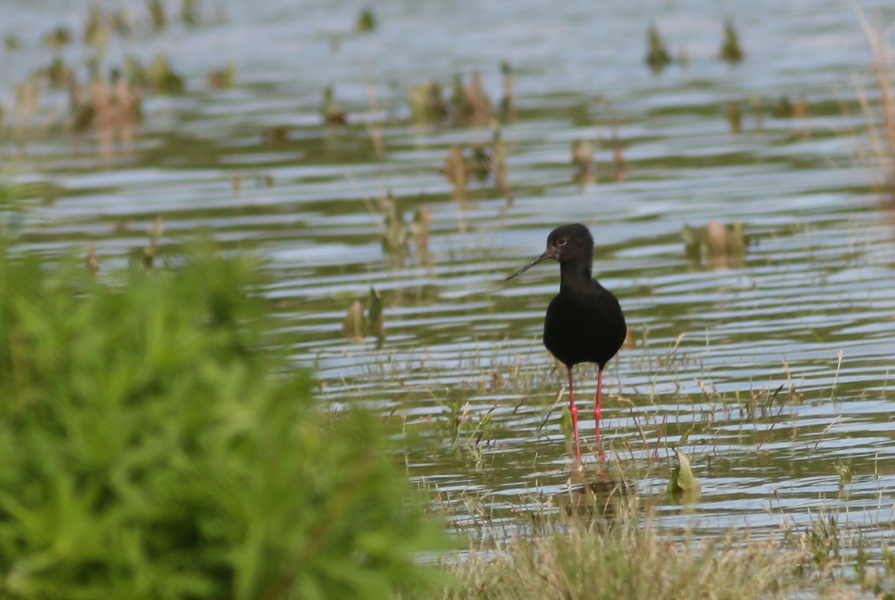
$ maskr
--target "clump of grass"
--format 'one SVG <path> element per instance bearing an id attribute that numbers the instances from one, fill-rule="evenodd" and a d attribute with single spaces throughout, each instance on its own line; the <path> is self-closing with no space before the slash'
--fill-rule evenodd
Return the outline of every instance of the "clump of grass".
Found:
<path id="1" fill-rule="evenodd" d="M 174 71 L 172 63 L 166 54 L 159 52 L 153 58 L 146 70 L 152 89 L 156 92 L 162 94 L 178 94 L 183 93 L 185 84 L 183 76 Z"/>
<path id="2" fill-rule="evenodd" d="M 214 89 L 225 89 L 234 87 L 235 83 L 236 68 L 235 64 L 231 59 L 223 69 L 210 72 L 207 76 L 207 80 L 209 88 Z"/>
<path id="3" fill-rule="evenodd" d="M 719 55 L 720 59 L 732 64 L 736 64 L 743 60 L 744 54 L 740 44 L 738 34 L 734 26 L 732 21 L 728 19 L 724 24 L 724 40 Z"/>
<path id="4" fill-rule="evenodd" d="M 90 5 L 84 19 L 83 35 L 77 38 L 67 26 L 56 27 L 44 34 L 43 41 L 51 56 L 49 64 L 32 72 L 25 80 L 17 84 L 14 110 L 5 117 L 0 110 L 0 136 L 12 121 L 22 132 L 39 125 L 38 133 L 66 124 L 77 131 L 94 126 L 106 132 L 122 130 L 122 138 L 128 139 L 133 136 L 130 128 L 142 118 L 140 100 L 149 92 L 160 94 L 178 94 L 184 92 L 184 77 L 174 70 L 172 61 L 163 53 L 158 53 L 148 66 L 144 67 L 133 56 L 117 57 L 106 54 L 120 46 L 109 43 L 115 33 L 120 38 L 128 38 L 138 32 L 138 24 L 149 24 L 153 33 L 159 33 L 167 27 L 168 19 L 165 13 L 165 3 L 160 0 L 147 0 L 148 19 L 134 18 L 126 8 L 107 10 L 94 3 Z M 40 93 L 47 85 L 56 89 L 67 89 L 69 93 L 68 119 L 60 119 L 63 111 L 57 108 L 50 111 L 41 108 Z M 65 59 L 64 51 L 75 42 L 84 42 L 80 50 L 90 53 L 86 59 L 87 77 L 80 76 L 76 65 Z M 198 0 L 183 0 L 181 16 L 185 24 L 191 27 L 203 24 Z M 215 90 L 234 86 L 233 67 L 209 74 L 209 86 Z M 4 40 L 7 52 L 12 52 L 22 47 L 22 41 L 11 33 Z M 221 22 L 225 16 L 219 12 L 214 22 Z M 46 117 L 44 124 L 37 121 L 40 116 Z M 122 69 L 113 67 L 116 63 L 125 65 Z"/>
<path id="5" fill-rule="evenodd" d="M 687 533 L 673 536 L 665 534 L 640 517 L 635 499 L 614 511 L 612 519 L 592 519 L 558 516 L 547 517 L 546 529 L 554 529 L 539 535 L 513 538 L 490 551 L 476 550 L 448 567 L 458 582 L 454 588 L 445 591 L 443 597 L 453 599 L 524 600 L 544 599 L 679 600 L 765 598 L 787 598 L 805 582 L 794 575 L 806 557 L 803 551 L 790 548 L 772 539 L 752 539 L 748 533 L 732 532 L 722 537 L 702 541 Z"/>
<path id="6" fill-rule="evenodd" d="M 167 17 L 165 11 L 164 3 L 159 0 L 147 0 L 153 30 L 157 32 L 165 29 L 167 25 Z"/>
<path id="7" fill-rule="evenodd" d="M 377 21 L 372 9 L 368 6 L 363 8 L 356 21 L 355 29 L 359 32 L 373 32 L 377 27 Z"/>
<path id="8" fill-rule="evenodd" d="M 452 199 L 456 200 L 460 202 L 465 202 L 468 198 L 468 185 L 471 174 L 471 167 L 469 159 L 464 155 L 462 147 L 458 144 L 451 144 L 448 155 L 442 171 L 450 183 L 452 188 Z"/>
<path id="9" fill-rule="evenodd" d="M 442 96 L 442 85 L 436 81 L 426 80 L 411 87 L 408 97 L 414 121 L 421 124 L 430 123 L 440 123 L 448 114 L 448 108 Z"/>
<path id="10" fill-rule="evenodd" d="M 70 125 L 74 130 L 80 131 L 93 126 L 103 129 L 132 126 L 142 120 L 142 89 L 133 85 L 117 70 L 112 70 L 110 79 L 106 79 L 102 74 L 96 74 L 87 88 L 82 87 L 73 77 L 69 84 Z"/>
<path id="11" fill-rule="evenodd" d="M 336 100 L 332 86 L 326 86 L 323 91 L 322 113 L 325 125 L 345 125 L 347 121 L 346 114 Z"/>
<path id="12" fill-rule="evenodd" d="M 802 552 L 806 557 L 798 575 L 809 578 L 830 597 L 857 597 L 855 591 L 859 589 L 872 594 L 874 598 L 891 599 L 895 588 L 895 559 L 887 543 L 891 538 L 891 522 L 882 521 L 877 525 L 857 524 L 848 522 L 848 513 L 841 513 L 839 509 L 822 507 L 817 513 L 810 513 L 810 518 L 804 525 L 796 526 L 782 522 L 780 526 L 787 545 Z M 836 596 L 830 592 L 841 592 Z"/>
<path id="13" fill-rule="evenodd" d="M 654 73 L 659 73 L 673 61 L 667 47 L 658 30 L 655 26 L 650 26 L 647 32 L 647 39 L 648 51 L 645 60 Z"/>
<path id="14" fill-rule="evenodd" d="M 462 74 L 455 74 L 451 104 L 454 124 L 458 126 L 483 126 L 490 122 L 492 113 L 490 97 L 485 91 L 480 71 L 474 71 L 468 86 L 464 85 Z"/>
<path id="15" fill-rule="evenodd" d="M 382 295 L 371 285 L 367 299 L 368 311 L 365 317 L 364 312 L 364 303 L 360 300 L 355 300 L 348 309 L 342 328 L 343 334 L 351 343 L 363 343 L 367 335 L 375 336 L 380 346 L 384 340 L 385 334 Z"/>

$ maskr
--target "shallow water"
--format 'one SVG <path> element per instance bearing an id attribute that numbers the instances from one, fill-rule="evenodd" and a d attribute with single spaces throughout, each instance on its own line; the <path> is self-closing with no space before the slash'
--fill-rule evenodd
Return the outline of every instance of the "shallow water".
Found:
<path id="1" fill-rule="evenodd" d="M 134 38 L 110 41 L 109 58 L 131 52 L 146 60 L 162 48 L 187 78 L 185 95 L 147 97 L 144 121 L 131 140 L 106 142 L 96 133 L 76 135 L 44 125 L 55 110 L 64 112 L 65 96 L 57 91 L 43 96 L 43 116 L 20 129 L 8 126 L 2 149 L 8 171 L 21 180 L 51 183 L 55 191 L 28 218 L 22 239 L 47 251 L 94 243 L 103 265 L 122 264 L 160 217 L 164 244 L 204 230 L 233 249 L 259 252 L 268 258 L 275 282 L 269 290 L 297 364 L 315 368 L 325 402 L 363 402 L 377 407 L 410 436 L 406 456 L 411 475 L 436 490 L 462 521 L 479 511 L 500 518 L 538 495 L 566 490 L 571 460 L 561 392 L 565 377 L 539 343 L 544 309 L 559 285 L 556 264 L 544 264 L 507 283 L 503 278 L 539 254 L 551 227 L 576 220 L 589 224 L 597 241 L 595 273 L 622 301 L 634 342 L 609 363 L 603 432 L 609 455 L 642 494 L 659 499 L 664 522 L 714 530 L 734 526 L 768 527 L 823 508 L 855 522 L 885 524 L 891 517 L 895 473 L 890 371 L 895 350 L 895 219 L 873 193 L 874 163 L 861 152 L 868 146 L 855 85 L 868 85 L 869 53 L 854 10 L 842 2 L 740 3 L 564 2 L 419 3 L 405 0 L 375 6 L 380 27 L 370 35 L 350 32 L 360 5 L 347 2 L 234 2 L 204 6 L 208 22 L 195 30 L 176 24 L 155 35 L 139 22 Z M 518 120 L 502 126 L 512 200 L 499 194 L 492 179 L 472 182 L 469 203 L 456 202 L 441 170 L 451 145 L 488 142 L 490 129 L 413 124 L 406 91 L 427 77 L 449 86 L 453 73 L 480 70 L 492 100 L 501 97 L 500 60 L 514 65 Z M 3 99 L 11 107 L 11 83 L 50 59 L 39 37 L 62 23 L 80 32 L 88 2 L 15 1 L 23 50 L 7 55 Z M 742 260 L 694 261 L 683 252 L 682 228 L 712 221 L 741 222 L 751 242 Z M 420 205 L 432 213 L 428 261 L 412 240 L 403 261 L 383 251 L 380 201 L 390 190 L 407 222 Z M 342 334 L 342 319 L 353 300 L 366 298 L 370 285 L 383 294 L 386 340 L 352 344 Z M 663 497 L 674 446 L 689 454 L 704 491 L 692 507 Z M 654 76 L 644 64 L 645 29 L 656 23 L 674 52 L 683 45 L 692 61 Z M 578 185 L 569 148 L 576 137 L 594 141 L 597 182 Z M 734 68 L 715 59 L 727 16 L 737 25 L 748 58 Z M 325 127 L 319 112 L 323 86 L 330 85 L 349 118 L 347 127 Z M 210 90 L 204 76 L 230 59 L 236 64 L 236 88 Z M 776 117 L 770 109 L 784 96 L 809 102 L 807 118 Z M 596 372 L 577 369 L 582 416 L 590 413 Z M 615 126 L 624 145 L 625 181 L 616 181 L 611 138 Z M 883 1 L 863 3 L 869 17 L 891 22 L 895 9 Z M 735 134 L 723 116 L 734 100 L 742 106 L 742 131 Z M 266 142 L 275 126 L 289 127 L 285 144 Z M 65 51 L 73 62 L 86 55 L 78 44 Z M 132 13 L 145 20 L 144 3 L 131 2 Z M 583 418 L 583 434 L 590 439 L 594 421 Z M 761 118 L 749 102 L 761 99 Z"/>

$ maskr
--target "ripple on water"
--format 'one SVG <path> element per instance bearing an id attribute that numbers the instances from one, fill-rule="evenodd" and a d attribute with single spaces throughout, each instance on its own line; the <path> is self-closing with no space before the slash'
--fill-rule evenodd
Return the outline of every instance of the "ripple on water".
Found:
<path id="1" fill-rule="evenodd" d="M 868 191 L 868 177 L 853 145 L 854 119 L 832 111 L 868 60 L 857 21 L 841 1 L 806 5 L 763 0 L 726 6 L 723 16 L 709 4 L 685 2 L 664 8 L 663 35 L 687 42 L 692 63 L 653 77 L 642 63 L 642 14 L 628 2 L 609 2 L 595 12 L 577 3 L 487 3 L 475 17 L 441 3 L 383 6 L 382 29 L 370 36 L 344 36 L 335 52 L 329 36 L 354 18 L 348 7 L 278 1 L 231 7 L 231 23 L 196 36 L 165 35 L 168 55 L 184 57 L 189 93 L 177 98 L 147 98 L 145 123 L 133 142 L 102 149 L 94 135 L 55 135 L 27 147 L 23 179 L 48 180 L 64 190 L 26 222 L 26 241 L 46 251 L 93 241 L 102 260 L 112 264 L 133 247 L 145 243 L 157 216 L 168 240 L 205 230 L 232 248 L 250 249 L 266 257 L 274 280 L 267 293 L 278 309 L 279 339 L 290 347 L 297 364 L 314 366 L 327 403 L 365 402 L 420 437 L 420 446 L 408 449 L 409 472 L 440 490 L 459 525 L 472 518 L 464 498 L 474 496 L 498 519 L 568 489 L 570 458 L 561 391 L 566 378 L 539 344 L 544 310 L 559 284 L 556 265 L 545 265 L 508 284 L 503 277 L 541 253 L 547 232 L 560 222 L 585 221 L 597 237 L 596 273 L 620 297 L 635 342 L 609 365 L 604 427 L 610 455 L 627 469 L 639 492 L 659 499 L 662 525 L 699 527 L 708 534 L 733 526 L 774 527 L 783 520 L 804 524 L 817 509 L 878 523 L 892 516 L 880 495 L 895 483 L 886 461 L 894 452 L 889 368 L 895 351 L 895 227 Z M 504 126 L 512 201 L 497 192 L 491 179 L 471 181 L 468 202 L 451 200 L 451 187 L 440 172 L 450 146 L 490 142 L 490 128 L 418 127 L 408 122 L 407 89 L 421 80 L 480 70 L 491 97 L 500 96 L 498 60 L 510 56 L 517 70 L 518 122 Z M 682 227 L 712 221 L 741 222 L 752 241 L 742 261 L 701 265 L 684 256 Z M 381 238 L 386 222 L 378 200 L 391 191 L 406 222 L 424 205 L 433 219 L 425 259 L 412 237 L 404 260 L 384 253 Z M 386 341 L 349 344 L 340 333 L 347 306 L 366 297 L 372 285 L 384 296 Z M 681 446 L 692 458 L 704 491 L 690 513 L 664 497 L 672 446 Z M 714 59 L 723 17 L 746 24 L 747 61 L 733 70 Z M 577 185 L 568 147 L 576 137 L 594 140 L 597 183 Z M 331 85 L 350 118 L 348 128 L 323 128 L 319 107 L 323 85 Z M 218 93 L 203 88 L 203 75 L 230 56 L 236 60 L 238 88 Z M 781 118 L 770 110 L 783 97 L 808 99 L 813 112 L 808 119 Z M 582 415 L 590 413 L 596 372 L 591 367 L 577 369 Z M 51 28 L 44 10 L 21 5 L 22 27 L 41 32 Z M 732 134 L 723 114 L 732 100 L 742 105 L 742 134 Z M 611 137 L 616 130 L 623 148 L 626 180 L 618 182 Z M 270 127 L 289 130 L 281 147 L 264 141 Z M 21 57 L 9 80 L 39 65 L 30 57 Z M 71 18 L 86 13 L 87 1 L 65 4 Z M 134 40 L 135 51 L 151 52 L 151 40 Z M 845 483 L 835 469 L 843 464 L 853 476 Z M 583 432 L 591 437 L 594 421 L 583 418 Z M 763 105 L 761 122 L 750 102 Z"/>

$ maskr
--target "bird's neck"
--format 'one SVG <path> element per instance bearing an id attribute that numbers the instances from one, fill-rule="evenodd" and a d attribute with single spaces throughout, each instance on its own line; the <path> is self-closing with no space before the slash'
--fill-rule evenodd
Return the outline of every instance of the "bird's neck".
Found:
<path id="1" fill-rule="evenodd" d="M 572 261 L 561 263 L 561 286 L 565 288 L 570 288 L 572 289 L 591 285 L 592 277 L 592 272 L 591 265 Z"/>

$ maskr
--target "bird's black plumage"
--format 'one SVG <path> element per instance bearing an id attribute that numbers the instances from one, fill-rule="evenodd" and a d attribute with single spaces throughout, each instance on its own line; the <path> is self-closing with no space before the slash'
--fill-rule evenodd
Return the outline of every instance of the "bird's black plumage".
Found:
<path id="1" fill-rule="evenodd" d="M 555 228 L 547 238 L 548 253 L 553 254 L 560 263 L 561 273 L 560 291 L 549 304 L 545 318 L 544 343 L 549 351 L 569 368 L 577 364 L 589 362 L 596 363 L 601 371 L 623 344 L 627 332 L 625 320 L 619 303 L 615 296 L 592 277 L 593 238 L 587 228 L 579 223 Z"/>
<path id="2" fill-rule="evenodd" d="M 548 235 L 546 251 L 507 279 L 511 279 L 548 258 L 556 259 L 560 264 L 561 274 L 560 291 L 549 304 L 545 320 L 543 341 L 547 349 L 569 369 L 570 410 L 575 431 L 576 454 L 580 462 L 580 451 L 578 446 L 577 413 L 574 397 L 572 370 L 576 364 L 590 362 L 597 363 L 599 370 L 596 404 L 594 414 L 599 442 L 599 424 L 601 413 L 602 372 L 607 362 L 614 357 L 624 342 L 627 332 L 624 316 L 619 303 L 615 296 L 592 277 L 594 239 L 586 226 L 577 223 L 558 227 Z"/>

